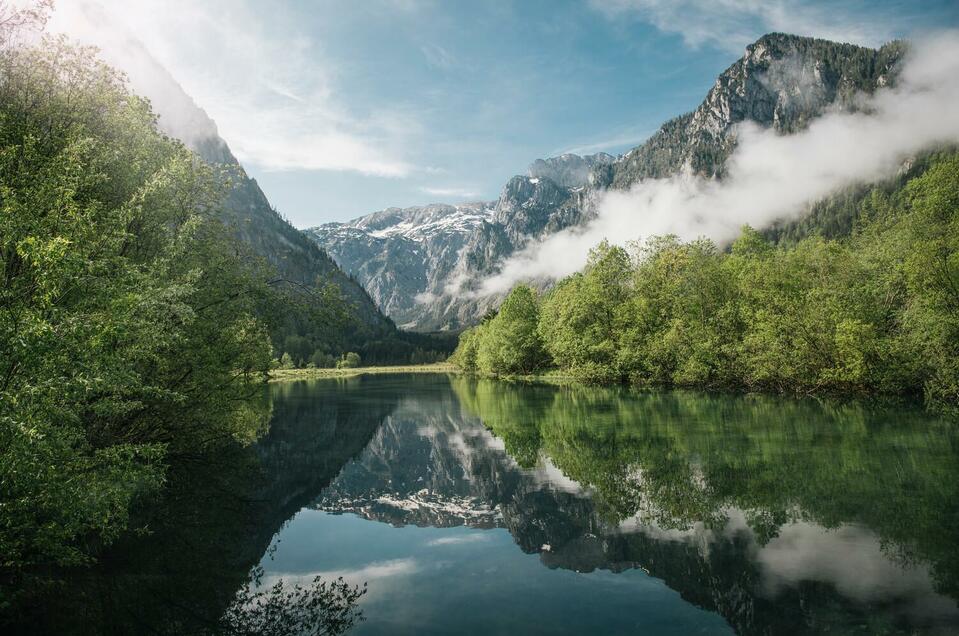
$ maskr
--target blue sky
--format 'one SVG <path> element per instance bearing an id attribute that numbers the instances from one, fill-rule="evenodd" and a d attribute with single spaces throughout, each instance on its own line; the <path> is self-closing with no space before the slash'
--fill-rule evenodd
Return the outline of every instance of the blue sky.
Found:
<path id="1" fill-rule="evenodd" d="M 667 119 L 696 107 L 720 72 L 741 55 L 743 47 L 767 31 L 787 31 L 870 45 L 936 28 L 959 26 L 959 4 L 955 0 L 902 2 L 806 2 L 739 0 L 596 0 L 580 2 L 553 0 L 385 0 L 256 2 L 252 0 L 96 0 L 121 17 L 217 123 L 221 133 L 276 207 L 298 227 L 346 219 L 390 206 L 495 199 L 508 177 L 522 172 L 533 159 L 567 152 L 621 152 L 638 144 Z"/>

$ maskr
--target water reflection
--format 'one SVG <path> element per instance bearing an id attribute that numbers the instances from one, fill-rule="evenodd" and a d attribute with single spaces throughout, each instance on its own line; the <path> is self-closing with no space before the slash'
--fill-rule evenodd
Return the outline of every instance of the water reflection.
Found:
<path id="1" fill-rule="evenodd" d="M 102 556 L 95 568 L 55 574 L 43 573 L 21 583 L 21 594 L 26 600 L 11 607 L 0 606 L 0 626 L 6 634 L 214 634 L 259 633 L 245 630 L 263 617 L 243 610 L 256 592 L 264 592 L 276 581 L 264 580 L 262 588 L 248 585 L 276 533 L 291 516 L 315 499 L 346 462 L 362 450 L 382 420 L 395 405 L 399 395 L 393 390 L 362 400 L 362 408 L 355 408 L 360 399 L 349 383 L 328 384 L 320 394 L 299 383 L 273 387 L 273 418 L 269 432 L 255 447 L 223 446 L 214 454 L 179 458 L 171 467 L 168 486 L 162 501 L 146 502 L 137 519 L 144 532 L 131 533 Z M 332 587 L 333 577 L 319 599 L 338 603 L 344 599 L 344 589 Z M 288 597 L 273 606 L 289 605 Z"/>
<path id="2" fill-rule="evenodd" d="M 662 580 L 693 604 L 719 613 L 740 633 L 810 633 L 864 629 L 871 633 L 959 630 L 957 606 L 957 437 L 954 428 L 912 409 L 675 392 L 651 393 L 504 384 L 500 382 L 452 379 L 453 404 L 448 397 L 407 396 L 387 418 L 360 457 L 349 463 L 314 505 L 319 510 L 350 513 L 396 526 L 507 528 L 523 552 L 538 554 L 544 566 L 581 572 L 643 570 Z"/>
<path id="3" fill-rule="evenodd" d="M 367 617 L 356 633 L 725 633 L 760 634 L 865 633 L 959 633 L 959 490 L 959 433 L 954 426 L 908 407 L 676 392 L 655 393 L 517 384 L 433 376 L 375 376 L 272 386 L 273 420 L 269 434 L 254 447 L 224 449 L 222 455 L 183 461 L 173 468 L 168 496 L 139 515 L 152 534 L 127 537 L 92 570 L 75 574 L 23 610 L 10 633 L 209 633 L 259 566 L 262 587 L 342 578 L 349 584 L 369 583 L 369 593 L 359 601 Z"/>

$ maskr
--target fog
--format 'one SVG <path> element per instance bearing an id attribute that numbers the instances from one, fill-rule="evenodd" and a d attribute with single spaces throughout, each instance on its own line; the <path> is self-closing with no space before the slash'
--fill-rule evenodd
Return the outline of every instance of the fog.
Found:
<path id="1" fill-rule="evenodd" d="M 877 181 L 894 175 L 906 159 L 934 145 L 959 141 L 959 32 L 950 31 L 914 42 L 895 88 L 882 88 L 870 96 L 862 96 L 859 113 L 831 112 L 813 121 L 804 132 L 787 136 L 747 123 L 737 129 L 738 145 L 728 162 L 728 176 L 721 181 L 682 174 L 670 178 L 640 181 L 627 191 L 608 191 L 600 195 L 597 217 L 585 225 L 567 229 L 531 245 L 508 259 L 498 274 L 481 281 L 479 295 L 502 293 L 519 281 L 562 278 L 584 267 L 589 250 L 604 239 L 618 245 L 670 233 L 687 240 L 705 236 L 723 244 L 736 237 L 744 223 L 760 229 L 778 220 L 797 218 L 813 202 L 844 186 Z"/>

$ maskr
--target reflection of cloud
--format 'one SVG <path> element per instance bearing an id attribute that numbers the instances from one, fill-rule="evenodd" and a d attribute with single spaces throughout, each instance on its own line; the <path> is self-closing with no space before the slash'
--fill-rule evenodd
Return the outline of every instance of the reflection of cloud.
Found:
<path id="1" fill-rule="evenodd" d="M 880 539 L 870 530 L 856 526 L 843 526 L 832 531 L 810 522 L 798 522 L 784 526 L 777 537 L 759 550 L 757 557 L 763 572 L 763 585 L 767 593 L 774 594 L 784 587 L 793 586 L 801 581 L 815 581 L 831 583 L 845 595 L 864 602 L 896 596 L 918 596 L 934 592 L 927 568 L 898 563 L 882 552 Z"/>
<path id="2" fill-rule="evenodd" d="M 348 583 L 357 585 L 386 578 L 405 576 L 415 573 L 421 569 L 420 565 L 414 558 L 404 558 L 386 561 L 374 562 L 357 568 L 299 573 L 274 572 L 262 578 L 261 587 L 269 587 L 282 579 L 286 585 L 305 585 L 310 583 L 318 576 L 325 580 L 330 581 L 341 578 Z"/>
<path id="3" fill-rule="evenodd" d="M 789 523 L 781 527 L 777 537 L 760 547 L 743 510 L 730 508 L 721 511 L 728 519 L 723 527 L 711 529 L 699 521 L 686 529 L 661 528 L 646 515 L 640 513 L 622 522 L 618 528 L 625 533 L 640 533 L 659 541 L 671 541 L 692 545 L 707 561 L 717 544 L 733 539 L 747 542 L 761 576 L 757 593 L 773 598 L 785 589 L 794 589 L 803 582 L 815 582 L 833 586 L 843 596 L 864 603 L 888 603 L 895 606 L 897 611 L 932 619 L 947 617 L 951 620 L 959 617 L 959 609 L 953 601 L 935 591 L 928 566 L 899 562 L 883 551 L 881 539 L 873 532 L 861 526 L 844 525 L 832 530 L 813 522 L 802 521 Z"/>
<path id="4" fill-rule="evenodd" d="M 574 494 L 585 494 L 585 490 L 580 483 L 571 479 L 547 457 L 543 456 L 540 464 L 533 475 L 537 482 L 547 485 L 554 490 Z"/>
<path id="5" fill-rule="evenodd" d="M 309 586 L 318 575 L 324 581 L 333 581 L 341 577 L 348 584 L 358 586 L 368 585 L 367 592 L 360 602 L 368 602 L 375 598 L 395 594 L 401 586 L 406 586 L 407 582 L 402 580 L 403 577 L 415 574 L 423 569 L 419 562 L 411 557 L 385 561 L 373 562 L 356 568 L 295 573 L 272 572 L 261 579 L 260 588 L 268 588 L 282 580 L 286 586 Z"/>
<path id="6" fill-rule="evenodd" d="M 484 533 L 472 533 L 464 535 L 444 536 L 427 542 L 427 546 L 433 546 L 454 545 L 471 543 L 484 542 L 489 539 L 489 535 Z"/>
<path id="7" fill-rule="evenodd" d="M 405 558 L 372 563 L 356 569 L 338 570 L 317 573 L 317 575 L 330 579 L 341 578 L 348 581 L 365 581 L 390 577 L 409 575 L 419 570 L 420 566 L 416 560 L 411 558 Z"/>

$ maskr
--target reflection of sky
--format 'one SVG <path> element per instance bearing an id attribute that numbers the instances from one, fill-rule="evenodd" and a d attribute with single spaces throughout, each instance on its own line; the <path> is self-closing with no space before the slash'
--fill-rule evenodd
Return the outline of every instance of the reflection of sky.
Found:
<path id="1" fill-rule="evenodd" d="M 845 525 L 835 529 L 827 529 L 814 523 L 799 522 L 786 525 L 780 529 L 779 535 L 758 551 L 757 560 L 762 570 L 765 593 L 773 595 L 802 581 L 813 581 L 831 583 L 845 596 L 866 603 L 898 598 L 906 600 L 906 611 L 918 616 L 938 615 L 959 617 L 955 602 L 935 593 L 928 568 L 923 565 L 894 562 L 882 549 L 879 538 L 868 529 L 851 525 Z"/>
<path id="2" fill-rule="evenodd" d="M 586 633 L 602 624 L 607 633 L 703 634 L 732 633 L 724 619 L 687 603 L 661 581 L 635 569 L 619 574 L 601 571 L 585 574 L 543 567 L 537 555 L 523 554 L 505 529 L 395 527 L 354 517 L 304 509 L 278 534 L 276 552 L 263 560 L 266 584 L 280 577 L 293 581 L 308 581 L 318 574 L 334 577 L 340 576 L 353 583 L 369 582 L 369 591 L 362 601 L 366 620 L 357 627 L 355 633 L 477 634 Z"/>
<path id="3" fill-rule="evenodd" d="M 688 598 L 711 605 L 708 596 L 730 618 L 760 627 L 784 612 L 814 618 L 827 611 L 829 625 L 898 624 L 933 630 L 959 625 L 956 602 L 936 592 L 928 564 L 901 562 L 869 528 L 845 523 L 829 529 L 810 520 L 797 508 L 789 511 L 792 519 L 762 546 L 747 521 L 748 513 L 731 507 L 716 512 L 727 521 L 709 527 L 701 522 L 684 529 L 657 526 L 657 507 L 652 500 L 636 501 L 637 514 L 617 524 L 598 513 L 594 490 L 573 480 L 541 449 L 536 466 L 523 470 L 509 454 L 500 440 L 476 418 L 458 415 L 450 401 L 416 395 L 402 400 L 362 453 L 350 461 L 330 487 L 333 498 L 316 500 L 326 511 L 363 514 L 364 518 L 305 509 L 281 532 L 275 560 L 264 562 L 268 583 L 279 577 L 295 582 L 341 577 L 354 584 L 369 583 L 369 592 L 362 602 L 368 618 L 360 633 L 532 633 L 593 633 L 599 625 L 604 633 L 730 633 L 724 619 L 690 604 L 643 569 L 665 578 Z M 495 512 L 497 529 L 481 530 L 473 523 L 477 509 L 487 518 Z M 694 484 L 701 489 L 709 488 L 701 464 L 692 463 Z M 636 485 L 644 484 L 646 475 L 637 468 L 627 473 Z M 524 554 L 518 544 L 535 549 L 548 542 L 541 555 Z M 416 523 L 475 527 L 418 528 Z"/>
<path id="4" fill-rule="evenodd" d="M 687 529 L 661 528 L 642 516 L 628 519 L 620 524 L 619 531 L 642 533 L 662 541 L 673 541 L 693 544 L 707 559 L 712 545 L 718 541 L 735 537 L 749 542 L 760 577 L 758 593 L 771 599 L 807 581 L 831 585 L 844 597 L 863 604 L 898 604 L 899 612 L 921 618 L 946 618 L 959 621 L 959 609 L 954 601 L 937 593 L 927 564 L 898 561 L 883 549 L 880 538 L 869 529 L 855 525 L 842 525 L 836 528 L 827 528 L 813 522 L 801 521 L 788 523 L 779 528 L 777 536 L 761 547 L 747 523 L 744 511 L 729 508 L 723 512 L 728 517 L 725 526 L 717 531 L 698 523 Z"/>

